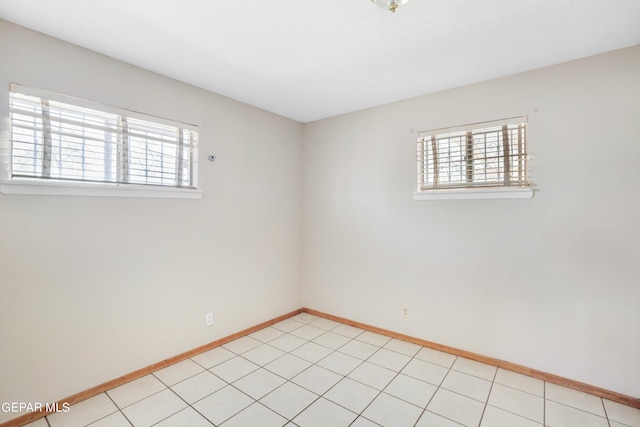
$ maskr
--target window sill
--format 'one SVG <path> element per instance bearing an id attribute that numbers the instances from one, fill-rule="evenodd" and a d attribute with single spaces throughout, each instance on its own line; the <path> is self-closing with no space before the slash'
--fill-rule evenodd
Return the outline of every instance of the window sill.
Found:
<path id="1" fill-rule="evenodd" d="M 177 188 L 169 187 L 165 188 L 156 186 L 134 185 L 129 184 L 125 185 L 102 183 L 49 182 L 25 179 L 26 180 L 0 181 L 0 193 L 4 194 L 19 195 L 39 195 L 72 196 L 117 197 L 152 198 L 179 198 L 198 199 L 202 197 L 202 191 L 200 190 Z"/>
<path id="2" fill-rule="evenodd" d="M 512 199 L 533 198 L 534 191 L 532 187 L 488 187 L 484 188 L 474 188 L 426 190 L 414 193 L 413 200 L 454 200 L 477 199 Z"/>

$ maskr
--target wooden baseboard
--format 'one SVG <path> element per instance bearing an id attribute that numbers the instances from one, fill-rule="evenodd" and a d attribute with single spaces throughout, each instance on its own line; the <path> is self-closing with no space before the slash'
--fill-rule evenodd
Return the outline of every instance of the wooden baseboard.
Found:
<path id="1" fill-rule="evenodd" d="M 552 383 L 580 391 L 636 408 L 640 409 L 640 399 L 632 397 L 591 385 L 509 362 L 436 343 L 387 330 L 308 308 L 303 308 L 301 311 L 314 315 L 325 318 L 373 332 L 410 342 L 426 347 L 466 358 L 501 368 Z"/>
<path id="2" fill-rule="evenodd" d="M 75 394 L 57 402 L 57 407 L 62 408 L 65 403 L 72 405 L 129 382 L 147 375 L 158 370 L 182 361 L 204 352 L 220 346 L 226 343 L 234 340 L 301 313 L 304 309 L 298 309 L 233 334 L 201 346 L 127 374 L 99 385 Z M 0 427 L 19 427 L 50 414 L 53 412 L 43 410 L 38 412 L 31 412 L 15 418 L 1 424 Z"/>

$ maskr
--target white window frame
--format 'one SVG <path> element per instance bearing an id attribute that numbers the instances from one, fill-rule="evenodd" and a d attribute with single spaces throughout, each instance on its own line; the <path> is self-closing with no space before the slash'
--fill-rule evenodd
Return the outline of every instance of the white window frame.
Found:
<path id="1" fill-rule="evenodd" d="M 526 136 L 527 116 L 519 116 L 505 119 L 476 123 L 453 127 L 436 129 L 420 132 L 417 141 L 417 190 L 413 196 L 414 200 L 496 199 L 525 198 L 532 198 L 534 193 L 533 186 L 527 176 L 529 165 Z M 498 174 L 499 178 L 489 179 L 485 176 L 484 180 L 476 178 L 476 165 L 474 161 L 475 137 L 484 134 L 490 135 L 495 133 L 500 135 L 494 142 L 500 141 L 494 149 L 493 155 L 503 168 Z M 457 180 L 439 179 L 439 172 L 443 170 L 451 174 L 452 161 L 443 169 L 436 163 L 439 158 L 454 159 L 459 163 L 457 172 L 459 176 Z M 450 148 L 443 149 L 444 143 L 450 139 L 467 140 L 464 152 L 458 147 L 457 152 Z M 509 135 L 512 129 L 518 129 L 518 143 L 515 150 L 505 134 Z M 519 172 L 514 179 L 510 169 L 512 162 L 518 166 Z M 505 155 L 511 158 L 511 162 L 504 162 Z M 486 157 L 480 160 L 487 162 Z M 464 168 L 459 167 L 464 164 Z"/>
<path id="2" fill-rule="evenodd" d="M 9 120 L 8 138 L 1 138 L 0 153 L 0 193 L 9 194 L 44 195 L 125 197 L 160 198 L 201 198 L 202 192 L 197 186 L 198 169 L 197 126 L 118 108 L 108 106 L 43 90 L 23 86 L 12 82 L 10 88 L 10 94 L 17 94 L 40 98 L 46 101 L 54 101 L 107 114 L 112 114 L 125 119 L 138 120 L 159 125 L 174 127 L 178 130 L 184 129 L 194 136 L 194 140 L 189 152 L 190 185 L 183 187 L 173 184 L 165 184 L 159 185 L 125 182 L 120 175 L 115 180 L 121 182 L 80 180 L 51 178 L 46 178 L 42 176 L 14 176 L 13 163 L 12 119 Z M 121 174 L 122 166 L 116 168 L 116 174 Z M 179 172 L 175 171 L 176 179 L 179 183 Z M 183 155 L 179 153 L 181 161 Z"/>

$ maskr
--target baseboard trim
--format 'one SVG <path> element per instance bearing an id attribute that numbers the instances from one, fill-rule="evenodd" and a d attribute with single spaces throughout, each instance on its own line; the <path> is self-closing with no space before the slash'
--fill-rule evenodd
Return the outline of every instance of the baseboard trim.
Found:
<path id="1" fill-rule="evenodd" d="M 224 344 L 291 317 L 303 312 L 301 308 L 251 327 L 180 354 L 145 367 L 70 396 L 57 402 L 59 408 L 65 403 L 72 405 L 129 382 L 171 365 L 182 361 L 204 352 L 220 346 Z M 39 412 L 32 412 L 22 415 L 0 424 L 0 427 L 19 427 L 53 413 L 49 411 L 41 411 Z"/>
<path id="2" fill-rule="evenodd" d="M 506 361 L 474 353 L 402 334 L 326 313 L 305 307 L 302 311 L 316 316 L 325 318 L 373 332 L 410 342 L 426 347 L 466 358 L 494 366 L 566 387 L 587 393 L 632 407 L 640 409 L 640 399 L 632 397 L 595 386 L 541 371 Z"/>

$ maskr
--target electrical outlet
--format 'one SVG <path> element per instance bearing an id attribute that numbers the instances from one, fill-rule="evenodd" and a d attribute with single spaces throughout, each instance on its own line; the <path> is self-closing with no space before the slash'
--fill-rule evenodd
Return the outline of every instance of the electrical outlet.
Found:
<path id="1" fill-rule="evenodd" d="M 206 326 L 212 326 L 214 322 L 214 320 L 213 313 L 211 312 L 205 314 L 205 318 Z"/>
<path id="2" fill-rule="evenodd" d="M 409 316 L 409 312 L 408 307 L 404 306 L 406 307 L 403 307 L 402 312 L 402 317 L 404 318 L 408 318 Z"/>

